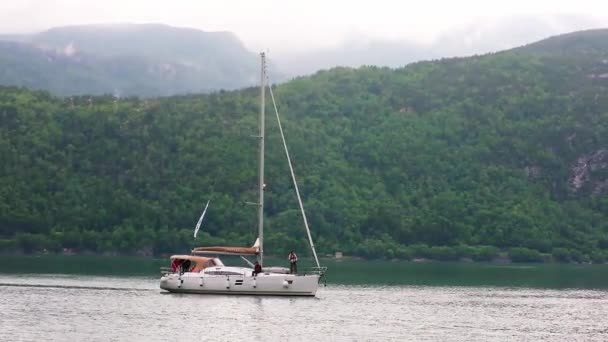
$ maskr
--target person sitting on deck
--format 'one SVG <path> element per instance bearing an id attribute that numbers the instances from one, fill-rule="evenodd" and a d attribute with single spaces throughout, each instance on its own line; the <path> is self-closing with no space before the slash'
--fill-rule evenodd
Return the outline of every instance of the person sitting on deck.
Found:
<path id="1" fill-rule="evenodd" d="M 260 273 L 262 272 L 262 268 L 260 264 L 256 261 L 255 265 L 254 266 L 253 276 L 255 277 L 256 276 Z"/>
<path id="2" fill-rule="evenodd" d="M 173 260 L 171 264 L 171 268 L 174 273 L 176 273 L 180 267 L 181 261 L 180 259 L 173 259 Z"/>
<path id="3" fill-rule="evenodd" d="M 290 264 L 290 274 L 297 274 L 297 260 L 298 260 L 297 256 L 294 251 L 291 251 L 288 256 L 288 257 Z"/>
<path id="4" fill-rule="evenodd" d="M 190 271 L 191 261 L 189 260 L 184 260 L 181 265 L 181 271 L 180 273 L 182 274 Z"/>

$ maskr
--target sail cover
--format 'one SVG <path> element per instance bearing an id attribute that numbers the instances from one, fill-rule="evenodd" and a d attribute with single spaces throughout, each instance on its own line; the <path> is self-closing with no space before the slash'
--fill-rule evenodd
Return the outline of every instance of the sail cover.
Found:
<path id="1" fill-rule="evenodd" d="M 220 246 L 212 246 L 210 247 L 197 247 L 192 250 L 192 254 L 197 255 L 255 255 L 259 253 L 259 248 L 253 247 L 242 247 Z"/>

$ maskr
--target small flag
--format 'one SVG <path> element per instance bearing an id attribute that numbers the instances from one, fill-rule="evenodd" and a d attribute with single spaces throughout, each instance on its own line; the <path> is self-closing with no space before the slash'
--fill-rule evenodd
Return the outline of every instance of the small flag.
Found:
<path id="1" fill-rule="evenodd" d="M 198 232 L 201 226 L 201 224 L 203 220 L 205 214 L 207 210 L 210 200 L 209 200 L 206 205 L 202 214 L 198 221 L 194 231 L 194 238 L 196 238 Z"/>

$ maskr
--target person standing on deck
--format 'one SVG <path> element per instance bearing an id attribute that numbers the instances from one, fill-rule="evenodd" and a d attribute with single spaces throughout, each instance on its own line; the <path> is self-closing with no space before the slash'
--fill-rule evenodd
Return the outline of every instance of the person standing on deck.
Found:
<path id="1" fill-rule="evenodd" d="M 256 261 L 255 265 L 254 266 L 254 270 L 252 274 L 255 277 L 260 273 L 262 272 L 262 268 L 260 264 Z"/>
<path id="2" fill-rule="evenodd" d="M 288 256 L 288 258 L 290 265 L 290 274 L 297 274 L 297 260 L 298 260 L 297 256 L 294 251 L 291 251 Z"/>

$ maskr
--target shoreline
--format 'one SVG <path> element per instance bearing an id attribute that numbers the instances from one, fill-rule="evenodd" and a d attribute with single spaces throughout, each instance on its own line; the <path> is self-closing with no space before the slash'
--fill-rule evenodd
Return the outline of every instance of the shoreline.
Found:
<path id="1" fill-rule="evenodd" d="M 346 262 L 377 262 L 398 263 L 405 262 L 415 264 L 423 264 L 427 263 L 432 264 L 440 263 L 453 264 L 488 264 L 500 266 L 500 265 L 523 264 L 538 264 L 575 265 L 597 265 L 608 264 L 608 261 L 600 262 L 588 262 L 566 261 L 568 262 L 554 260 L 549 254 L 543 260 L 529 261 L 515 261 L 504 255 L 488 260 L 475 260 L 467 257 L 452 260 L 425 258 L 421 257 L 408 259 L 392 258 L 366 258 L 358 256 L 345 256 L 338 258 L 327 255 L 318 258 L 326 262 L 333 262 L 337 263 Z M 40 252 L 30 253 L 10 251 L 10 252 L 0 251 L 0 257 L 43 257 L 47 256 L 54 257 L 85 257 L 108 258 L 132 258 L 155 259 L 160 260 L 169 258 L 172 254 L 157 254 L 137 253 L 133 254 L 114 252 L 97 253 L 88 251 L 51 252 Z M 274 259 L 281 259 L 283 256 L 271 255 L 264 256 Z M 310 257 L 303 257 L 304 261 Z"/>

